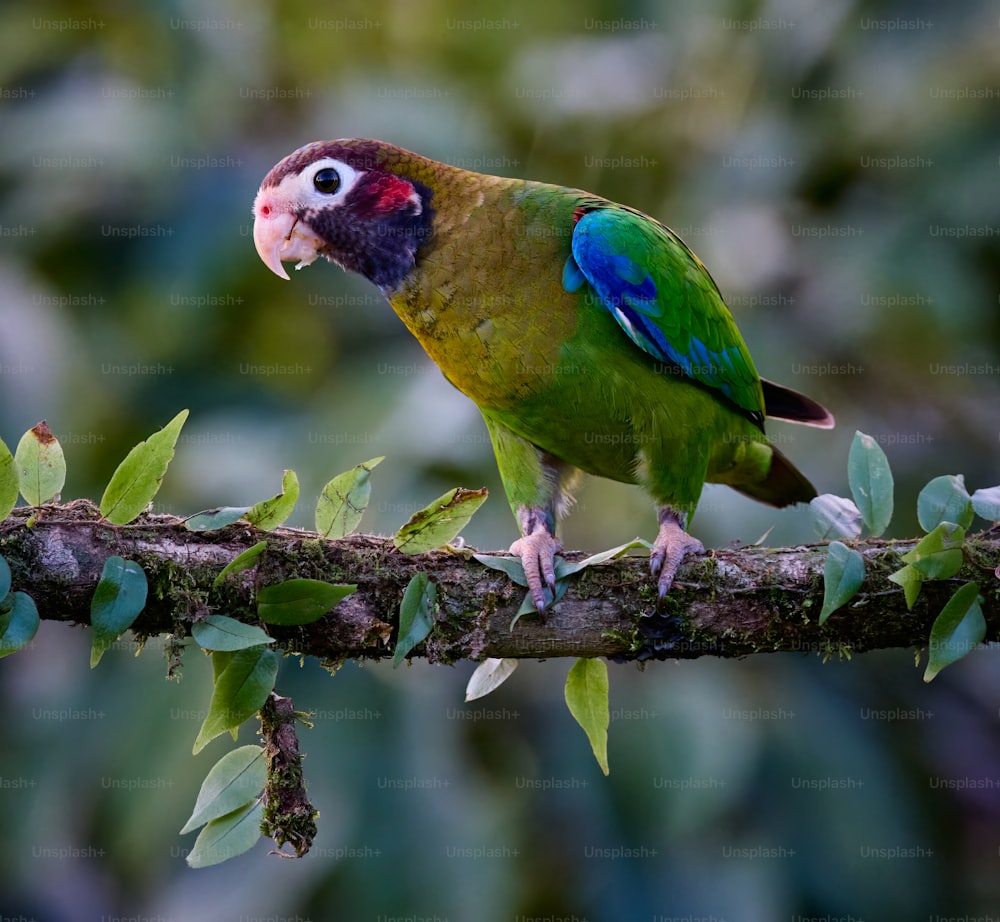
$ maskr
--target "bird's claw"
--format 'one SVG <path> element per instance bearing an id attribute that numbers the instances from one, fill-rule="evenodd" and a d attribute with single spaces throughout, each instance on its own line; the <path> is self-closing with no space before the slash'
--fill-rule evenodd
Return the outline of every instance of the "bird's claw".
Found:
<path id="1" fill-rule="evenodd" d="M 701 542 L 687 533 L 678 520 L 671 516 L 662 521 L 650 555 L 650 574 L 657 579 L 658 593 L 658 604 L 662 603 L 671 587 L 678 568 L 689 554 L 705 554 L 705 548 Z"/>
<path id="2" fill-rule="evenodd" d="M 554 565 L 554 555 L 563 549 L 557 539 L 544 529 L 539 528 L 515 541 L 510 547 L 510 552 L 518 556 L 521 560 L 531 597 L 536 610 L 540 613 L 547 607 L 545 589 L 549 589 L 550 599 L 554 598 L 556 589 L 556 581 Z"/>

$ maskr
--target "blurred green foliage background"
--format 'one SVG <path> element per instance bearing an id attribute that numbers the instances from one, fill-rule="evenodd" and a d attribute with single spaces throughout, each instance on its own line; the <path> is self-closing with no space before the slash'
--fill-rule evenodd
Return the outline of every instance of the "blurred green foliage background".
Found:
<path id="1" fill-rule="evenodd" d="M 445 488 L 488 486 L 493 494 L 464 537 L 481 548 L 507 547 L 515 533 L 477 410 L 444 381 L 371 285 L 322 263 L 282 283 L 256 259 L 249 207 L 266 169 L 301 143 L 330 137 L 375 136 L 467 168 L 579 186 L 649 212 L 677 230 L 708 265 L 731 305 L 763 375 L 810 392 L 838 414 L 833 434 L 773 425 L 771 434 L 823 491 L 846 493 L 846 451 L 856 428 L 880 440 L 897 476 L 895 537 L 916 533 L 915 494 L 935 474 L 964 473 L 970 490 L 1000 481 L 1000 20 L 989 4 L 831 2 L 573 3 L 349 0 L 328 8 L 304 2 L 7 2 L 0 13 L 0 435 L 10 444 L 43 417 L 65 446 L 70 470 L 63 498 L 97 497 L 124 451 L 187 406 L 192 412 L 156 508 L 181 514 L 216 505 L 247 505 L 276 492 L 283 467 L 298 471 L 305 495 L 295 524 L 310 526 L 312 498 L 332 475 L 381 454 L 364 530 L 388 533 Z M 181 684 L 167 683 L 155 648 L 134 659 L 125 643 L 90 673 L 85 632 L 45 623 L 32 649 L 0 663 L 0 816 L 0 917 L 45 920 L 388 919 L 891 919 L 984 914 L 1000 906 L 1000 675 L 994 654 L 981 650 L 925 688 L 906 650 L 825 663 L 811 654 L 612 668 L 611 779 L 603 779 L 561 700 L 567 662 L 529 663 L 484 703 L 461 704 L 471 667 L 345 668 L 332 679 L 313 664 L 285 663 L 278 686 L 318 716 L 301 741 L 322 831 L 312 854 L 297 863 L 268 856 L 266 846 L 214 870 L 188 871 L 179 835 L 205 772 L 230 744 L 217 741 L 196 759 L 189 753 L 211 689 L 208 660 L 188 655 Z M 652 511 L 638 490 L 591 480 L 563 531 L 565 545 L 595 551 L 653 531 Z M 768 537 L 776 545 L 810 539 L 805 509 L 775 512 L 719 487 L 707 489 L 694 527 L 708 546 Z"/>

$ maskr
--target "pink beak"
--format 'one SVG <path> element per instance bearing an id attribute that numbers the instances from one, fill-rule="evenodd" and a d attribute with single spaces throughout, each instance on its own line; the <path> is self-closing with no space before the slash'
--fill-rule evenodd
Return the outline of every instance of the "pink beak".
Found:
<path id="1" fill-rule="evenodd" d="M 276 207 L 267 200 L 266 194 L 262 191 L 258 195 L 254 205 L 255 220 L 253 234 L 256 249 L 262 261 L 273 273 L 286 280 L 290 278 L 281 261 L 299 260 L 297 270 L 310 264 L 319 256 L 324 243 L 309 227 L 289 212 Z"/>

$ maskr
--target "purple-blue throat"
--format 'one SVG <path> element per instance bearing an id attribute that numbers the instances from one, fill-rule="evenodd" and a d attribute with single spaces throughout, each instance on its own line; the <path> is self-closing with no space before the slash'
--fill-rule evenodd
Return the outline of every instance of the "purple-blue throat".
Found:
<path id="1" fill-rule="evenodd" d="M 432 192 L 425 184 L 416 181 L 374 172 L 358 183 L 340 207 L 307 210 L 298 216 L 338 254 L 338 261 L 346 269 L 364 275 L 385 293 L 398 290 L 414 265 L 418 249 L 430 242 L 433 232 Z M 414 189 L 419 196 L 420 206 L 411 200 Z"/>

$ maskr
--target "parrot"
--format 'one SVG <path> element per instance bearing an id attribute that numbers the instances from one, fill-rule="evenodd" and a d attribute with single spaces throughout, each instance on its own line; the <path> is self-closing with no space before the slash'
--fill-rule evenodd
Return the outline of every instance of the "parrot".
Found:
<path id="1" fill-rule="evenodd" d="M 703 263 L 671 229 L 641 211 L 572 187 L 472 172 L 375 139 L 342 139 L 309 143 L 285 157 L 266 173 L 253 204 L 253 238 L 260 260 L 281 279 L 290 278 L 282 263 L 296 261 L 299 270 L 322 257 L 373 282 L 449 382 L 478 406 L 491 439 L 502 484 L 521 534 L 509 550 L 521 559 L 533 607 L 543 613 L 556 591 L 557 520 L 571 508 L 573 487 L 580 472 L 643 487 L 655 503 L 658 530 L 650 552 L 650 570 L 662 605 L 683 560 L 706 550 L 687 530 L 705 482 L 720 483 L 776 508 L 811 501 L 815 487 L 765 435 L 766 417 L 832 429 L 834 416 L 813 399 L 761 377 L 722 294 Z"/>

